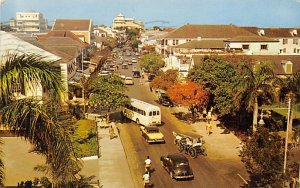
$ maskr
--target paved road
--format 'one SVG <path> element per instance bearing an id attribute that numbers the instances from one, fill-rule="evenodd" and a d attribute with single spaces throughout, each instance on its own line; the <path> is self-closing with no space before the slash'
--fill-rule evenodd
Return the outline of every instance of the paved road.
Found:
<path id="1" fill-rule="evenodd" d="M 193 187 L 197 188 L 202 187 L 238 187 L 244 183 L 238 174 L 242 174 L 242 178 L 246 176 L 245 170 L 236 153 L 234 155 L 235 157 L 222 156 L 211 153 L 206 157 L 200 156 L 196 159 L 188 158 L 193 169 L 195 176 L 194 180 L 188 181 L 176 181 L 171 179 L 166 171 L 162 167 L 160 163 L 160 156 L 165 155 L 171 152 L 177 152 L 177 149 L 173 143 L 174 138 L 171 132 L 174 130 L 183 130 L 198 131 L 193 125 L 188 125 L 176 119 L 171 113 L 176 111 L 176 109 L 169 109 L 165 107 L 161 107 L 163 124 L 160 129 L 163 134 L 164 134 L 166 142 L 165 144 L 147 144 L 141 135 L 137 124 L 133 122 L 122 123 L 119 127 L 122 141 L 124 149 L 125 149 L 132 175 L 133 175 L 136 187 L 141 187 L 142 183 L 142 177 L 144 170 L 144 159 L 149 155 L 153 162 L 154 171 L 152 174 L 151 180 L 155 187 L 159 188 L 170 187 Z M 129 86 L 129 91 L 126 93 L 131 97 L 136 98 L 154 104 L 158 105 L 155 101 L 156 99 L 155 94 L 150 92 L 146 82 L 142 85 L 139 85 L 139 79 L 135 79 L 135 86 Z M 120 70 L 121 73 L 130 76 L 131 74 L 131 65 L 128 70 Z"/>

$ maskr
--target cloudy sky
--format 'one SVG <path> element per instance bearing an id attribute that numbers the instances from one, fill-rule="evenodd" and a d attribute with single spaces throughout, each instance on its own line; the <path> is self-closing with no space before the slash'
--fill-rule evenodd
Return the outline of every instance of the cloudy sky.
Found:
<path id="1" fill-rule="evenodd" d="M 145 23 L 145 27 L 151 27 L 155 25 L 165 27 L 178 27 L 186 23 L 197 24 L 233 24 L 243 26 L 274 27 L 300 27 L 300 0 L 4 0 L 0 0 L 2 2 L 0 11 L 1 17 L 1 22 L 7 22 L 10 17 L 16 17 L 16 12 L 29 11 L 33 10 L 43 13 L 44 17 L 48 19 L 51 25 L 56 18 L 91 18 L 95 24 L 111 25 L 113 19 L 118 13 L 122 13 L 127 17 L 133 17 L 137 20 L 141 20 Z"/>

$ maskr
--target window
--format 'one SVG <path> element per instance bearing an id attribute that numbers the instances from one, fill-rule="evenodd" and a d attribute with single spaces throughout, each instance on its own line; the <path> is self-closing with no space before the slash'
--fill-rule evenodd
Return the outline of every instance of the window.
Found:
<path id="1" fill-rule="evenodd" d="M 293 39 L 293 44 L 299 45 L 298 44 L 298 39 Z"/>
<path id="2" fill-rule="evenodd" d="M 157 111 L 157 115 L 159 115 L 159 111 Z"/>
<path id="3" fill-rule="evenodd" d="M 165 40 L 165 45 L 168 45 L 168 40 Z"/>
<path id="4" fill-rule="evenodd" d="M 261 45 L 261 50 L 268 50 L 268 45 Z"/>
<path id="5" fill-rule="evenodd" d="M 300 53 L 300 49 L 297 49 L 297 53 Z"/>
<path id="6" fill-rule="evenodd" d="M 149 116 L 152 116 L 152 112 L 149 112 Z"/>
<path id="7" fill-rule="evenodd" d="M 296 47 L 295 49 L 294 47 L 294 53 L 298 52 L 297 51 Z"/>
<path id="8" fill-rule="evenodd" d="M 173 45 L 176 45 L 176 40 L 173 40 Z"/>
<path id="9" fill-rule="evenodd" d="M 247 50 L 249 50 L 249 45 L 242 45 L 242 49 Z"/>
<path id="10" fill-rule="evenodd" d="M 284 48 L 283 51 L 283 53 L 286 53 L 286 48 Z"/>
<path id="11" fill-rule="evenodd" d="M 153 116 L 156 116 L 156 111 L 153 111 Z"/>
<path id="12" fill-rule="evenodd" d="M 178 45 L 179 41 L 177 39 L 176 41 L 176 45 Z"/>
<path id="13" fill-rule="evenodd" d="M 283 44 L 288 44 L 288 39 L 283 39 Z"/>
<path id="14" fill-rule="evenodd" d="M 187 39 L 186 42 L 190 42 L 191 40 L 192 39 Z"/>

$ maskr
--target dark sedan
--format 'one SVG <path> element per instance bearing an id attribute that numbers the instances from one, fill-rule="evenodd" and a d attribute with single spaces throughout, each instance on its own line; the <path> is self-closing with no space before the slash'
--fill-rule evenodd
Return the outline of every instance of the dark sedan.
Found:
<path id="1" fill-rule="evenodd" d="M 160 104 L 164 106 L 173 107 L 173 104 L 169 97 L 164 93 L 162 93 L 161 95 L 160 93 L 159 102 Z"/>
<path id="2" fill-rule="evenodd" d="M 187 159 L 184 155 L 177 153 L 173 153 L 175 154 L 170 154 L 166 156 L 161 156 L 161 158 L 160 158 L 162 166 L 167 170 L 171 178 L 178 179 L 193 179 L 194 177 L 192 170 Z"/>

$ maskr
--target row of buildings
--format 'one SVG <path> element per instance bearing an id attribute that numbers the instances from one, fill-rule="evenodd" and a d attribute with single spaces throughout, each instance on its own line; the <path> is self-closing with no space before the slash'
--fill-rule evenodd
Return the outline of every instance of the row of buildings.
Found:
<path id="1" fill-rule="evenodd" d="M 217 55 L 221 56 L 236 55 L 245 55 L 250 57 L 257 61 L 269 61 L 275 64 L 276 71 L 280 74 L 291 74 L 300 68 L 300 28 L 269 28 L 247 27 L 241 27 L 233 25 L 201 25 L 187 24 L 171 31 L 147 31 L 142 34 L 140 49 L 146 45 L 150 45 L 154 46 L 156 51 L 164 56 L 166 64 L 164 70 L 171 69 L 178 69 L 182 76 L 186 76 L 189 70 L 195 63 L 199 63 L 201 61 L 201 57 L 208 55 Z"/>
<path id="2" fill-rule="evenodd" d="M 48 20 L 44 18 L 43 14 L 39 12 L 34 11 L 31 11 L 27 12 L 17 12 L 16 15 L 16 19 L 14 18 L 10 18 L 9 23 L 11 31 L 17 32 L 28 33 L 40 33 L 44 32 L 48 30 Z M 134 28 L 143 29 L 144 26 L 142 21 L 137 21 L 133 18 L 127 18 L 121 13 L 120 13 L 113 19 L 112 24 L 112 29 L 117 30 L 115 29 L 130 28 Z M 60 26 L 63 27 L 65 26 Z"/>

